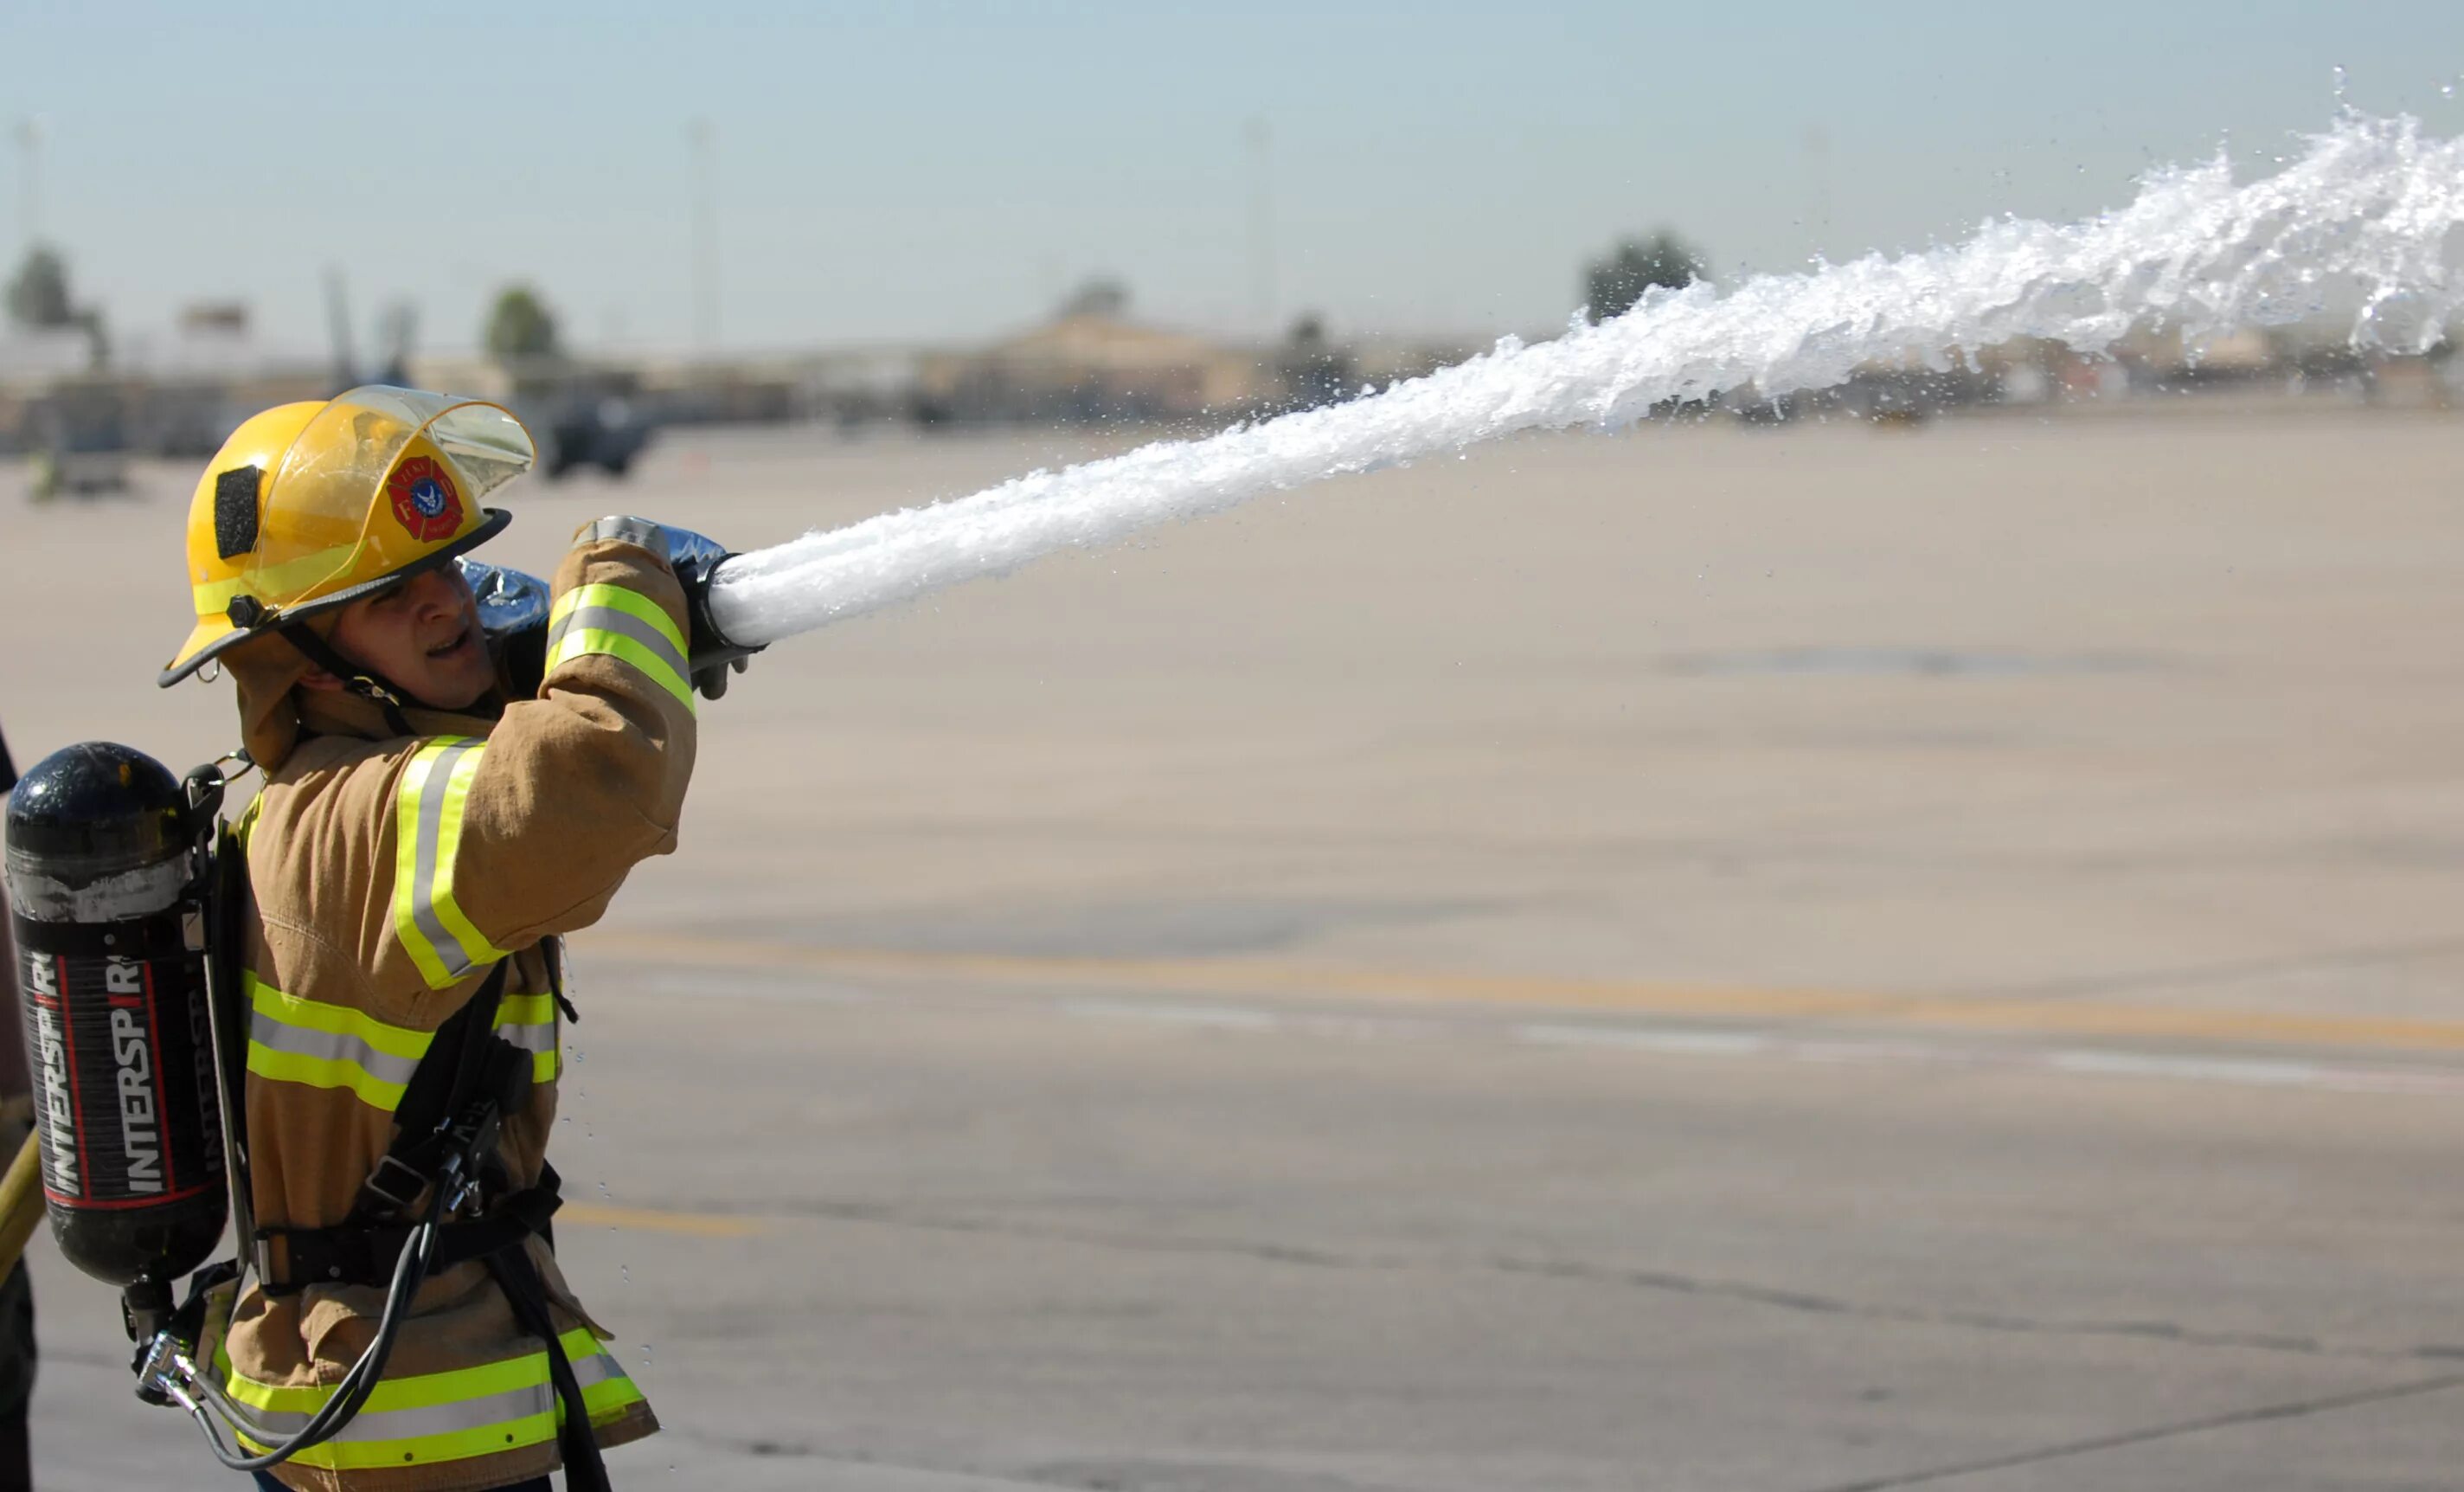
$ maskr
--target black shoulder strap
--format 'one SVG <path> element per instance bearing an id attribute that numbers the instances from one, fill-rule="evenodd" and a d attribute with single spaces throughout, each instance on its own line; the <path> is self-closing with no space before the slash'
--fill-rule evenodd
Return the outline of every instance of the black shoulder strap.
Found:
<path id="1" fill-rule="evenodd" d="M 227 823 L 215 831 L 215 850 L 207 907 L 206 958 L 213 967 L 209 989 L 216 992 L 219 1008 L 209 1013 L 223 1035 L 220 1118 L 230 1131 L 230 1154 L 237 1160 L 243 1174 L 229 1180 L 245 1192 L 249 1140 L 246 1122 L 246 1036 L 250 1024 L 249 997 L 244 993 L 241 964 L 252 897 L 247 842 Z"/>
<path id="2" fill-rule="evenodd" d="M 488 1267 L 508 1300 L 518 1324 L 545 1344 L 552 1385 L 563 1410 L 558 1435 L 567 1492 L 608 1492 L 609 1484 L 582 1387 L 555 1325 L 542 1280 L 524 1249 L 515 1245 L 487 1256 Z"/>
<path id="3" fill-rule="evenodd" d="M 364 1182 L 354 1218 L 364 1223 L 407 1209 L 441 1171 L 449 1155 L 461 1143 L 452 1130 L 483 1097 L 496 1099 L 500 1115 L 518 1100 L 509 1080 L 529 1076 L 529 1053 L 495 1035 L 495 1028 L 511 964 L 509 958 L 498 961 L 479 989 L 437 1031 L 416 1067 L 394 1112 L 396 1129 L 392 1145 Z"/>
<path id="4" fill-rule="evenodd" d="M 402 1139 L 424 1139 L 458 1113 L 476 1093 L 512 960 L 499 959 L 483 985 L 439 1028 L 415 1069 L 395 1110 L 399 1147 Z"/>

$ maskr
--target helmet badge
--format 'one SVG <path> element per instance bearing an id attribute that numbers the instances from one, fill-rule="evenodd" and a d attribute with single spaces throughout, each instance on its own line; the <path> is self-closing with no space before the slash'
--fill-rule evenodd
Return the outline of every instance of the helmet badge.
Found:
<path id="1" fill-rule="evenodd" d="M 426 456 L 414 456 L 399 463 L 387 479 L 386 486 L 395 518 L 415 540 L 429 544 L 449 538 L 461 526 L 465 513 L 451 477 L 442 464 Z"/>

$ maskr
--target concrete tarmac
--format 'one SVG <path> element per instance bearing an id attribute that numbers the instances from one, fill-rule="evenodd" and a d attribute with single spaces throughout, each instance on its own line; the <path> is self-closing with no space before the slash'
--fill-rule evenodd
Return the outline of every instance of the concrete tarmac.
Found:
<path id="1" fill-rule="evenodd" d="M 2464 1192 L 2452 1178 L 2464 1096 L 2462 688 L 2455 420 L 2316 414 L 1945 421 L 1917 431 L 1690 429 L 1534 440 L 1326 487 L 778 646 L 712 706 L 681 853 L 638 872 L 607 925 L 575 940 L 584 1020 L 569 1033 L 560 1252 L 670 1428 L 610 1460 L 626 1487 L 1228 1489 L 2431 1488 L 2453 1485 L 2464 1447 Z M 177 523 L 189 474 L 162 470 L 141 501 L 0 512 L 9 656 L 0 718 L 21 761 L 85 736 L 124 739 L 182 767 L 228 744 L 228 704 L 209 686 L 150 687 L 182 626 Z M 1087 453 L 1057 439 L 841 440 L 800 433 L 675 433 L 633 482 L 540 485 L 519 499 L 504 557 L 545 569 L 570 528 L 606 510 L 644 511 L 751 546 Z M 214 1484 L 178 1416 L 130 1402 L 114 1302 L 42 1248 L 35 1258 L 46 1355 L 35 1446 L 47 1488 Z"/>

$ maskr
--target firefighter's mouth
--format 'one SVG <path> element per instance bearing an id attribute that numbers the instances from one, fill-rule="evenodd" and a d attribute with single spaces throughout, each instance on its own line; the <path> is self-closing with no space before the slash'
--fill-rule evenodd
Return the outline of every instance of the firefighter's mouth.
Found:
<path id="1" fill-rule="evenodd" d="M 475 625 L 467 625 L 447 641 L 428 650 L 427 655 L 430 659 L 442 660 L 458 653 L 473 642 L 476 634 Z"/>

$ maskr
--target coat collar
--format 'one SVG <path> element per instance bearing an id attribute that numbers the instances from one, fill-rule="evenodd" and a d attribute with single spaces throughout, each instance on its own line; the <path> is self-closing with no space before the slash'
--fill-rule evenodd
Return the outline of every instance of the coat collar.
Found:
<path id="1" fill-rule="evenodd" d="M 386 721 L 379 705 L 359 696 L 329 691 L 314 691 L 294 685 L 293 697 L 300 727 L 307 734 L 382 741 L 395 739 L 399 734 Z M 402 712 L 418 735 L 487 736 L 502 708 L 500 698 L 493 691 L 469 711 L 448 711 L 410 707 Z"/>
<path id="2" fill-rule="evenodd" d="M 309 666 L 302 654 L 276 635 L 253 640 L 228 657 L 227 665 L 236 683 L 243 745 L 257 767 L 270 775 L 279 769 L 308 735 L 382 742 L 398 737 L 376 703 L 352 695 L 305 689 L 298 684 Z M 494 690 L 470 711 L 407 710 L 405 714 L 413 730 L 422 735 L 485 736 L 503 708 L 503 695 Z"/>

